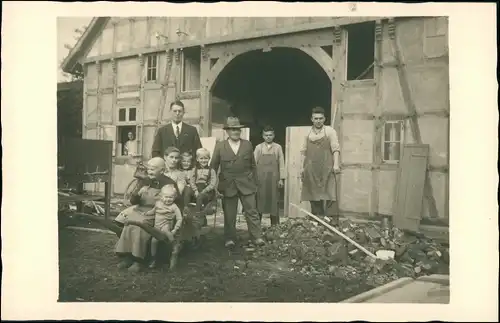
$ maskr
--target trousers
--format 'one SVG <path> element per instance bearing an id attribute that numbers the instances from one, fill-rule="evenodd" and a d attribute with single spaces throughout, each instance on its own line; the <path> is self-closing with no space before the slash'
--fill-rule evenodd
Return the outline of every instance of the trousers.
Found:
<path id="1" fill-rule="evenodd" d="M 234 241 L 236 238 L 236 225 L 238 201 L 239 199 L 242 204 L 250 238 L 254 240 L 262 237 L 260 222 L 260 216 L 256 206 L 256 195 L 255 193 L 244 195 L 238 192 L 238 194 L 230 197 L 224 196 L 222 202 L 224 217 L 224 234 L 226 241 Z"/>

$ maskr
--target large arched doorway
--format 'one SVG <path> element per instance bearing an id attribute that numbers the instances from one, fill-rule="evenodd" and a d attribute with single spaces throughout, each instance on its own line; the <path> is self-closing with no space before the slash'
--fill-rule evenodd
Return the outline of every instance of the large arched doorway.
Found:
<path id="1" fill-rule="evenodd" d="M 257 50 L 246 52 L 235 57 L 220 73 L 212 90 L 212 114 L 211 119 L 214 124 L 222 124 L 229 113 L 238 116 L 245 125 L 250 128 L 250 139 L 254 146 L 261 142 L 261 129 L 266 125 L 272 125 L 276 132 L 276 141 L 286 149 L 286 127 L 295 126 L 304 126 L 310 124 L 310 110 L 315 106 L 321 106 L 326 110 L 328 124 L 330 122 L 331 100 L 331 80 L 323 68 L 310 56 L 302 50 L 296 48 L 280 47 L 269 51 Z M 214 104 L 214 100 L 226 102 L 231 108 L 223 109 L 220 104 Z"/>

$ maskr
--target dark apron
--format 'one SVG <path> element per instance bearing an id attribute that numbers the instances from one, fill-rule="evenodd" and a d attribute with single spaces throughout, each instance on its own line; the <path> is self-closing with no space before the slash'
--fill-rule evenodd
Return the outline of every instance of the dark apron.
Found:
<path id="1" fill-rule="evenodd" d="M 279 196 L 278 183 L 280 179 L 279 172 L 279 166 L 277 158 L 274 153 L 261 154 L 257 164 L 257 176 L 258 182 L 257 205 L 260 214 L 270 214 L 274 216 L 278 216 L 278 200 Z"/>
<path id="2" fill-rule="evenodd" d="M 335 178 L 333 175 L 333 166 L 334 164 L 333 155 L 329 138 L 327 137 L 325 132 L 325 136 L 315 141 L 310 140 L 308 135 L 307 145 L 304 162 L 303 175 L 303 183 L 301 195 L 301 201 L 316 201 L 325 200 L 336 201 L 336 196 L 335 191 L 336 187 Z"/>

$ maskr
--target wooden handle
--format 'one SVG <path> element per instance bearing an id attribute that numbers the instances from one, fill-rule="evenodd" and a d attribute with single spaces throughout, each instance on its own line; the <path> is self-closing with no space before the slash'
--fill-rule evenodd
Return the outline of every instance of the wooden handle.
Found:
<path id="1" fill-rule="evenodd" d="M 332 226 L 322 220 L 318 217 L 307 211 L 292 203 L 290 203 L 290 204 L 298 209 L 311 217 L 332 231 L 336 233 L 343 238 L 355 246 L 369 256 L 375 259 L 378 257 L 372 253 L 365 248 L 354 241 Z"/>

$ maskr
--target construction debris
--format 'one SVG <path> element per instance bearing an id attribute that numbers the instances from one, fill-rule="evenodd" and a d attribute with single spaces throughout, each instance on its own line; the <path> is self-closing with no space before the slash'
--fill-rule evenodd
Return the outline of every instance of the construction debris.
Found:
<path id="1" fill-rule="evenodd" d="M 304 218 L 290 219 L 280 225 L 266 229 L 265 236 L 269 243 L 258 251 L 263 255 L 272 257 L 277 260 L 286 260 L 294 271 L 299 271 L 307 275 L 324 274 L 344 278 L 364 276 L 369 284 L 378 285 L 403 277 L 415 277 L 432 274 L 447 274 L 449 269 L 449 248 L 421 235 L 406 233 L 396 228 L 385 230 L 376 224 L 360 224 L 347 220 L 341 220 L 337 229 L 372 253 L 382 250 L 390 256 L 385 259 L 375 259 L 362 252 L 354 246 L 315 221 Z"/>

